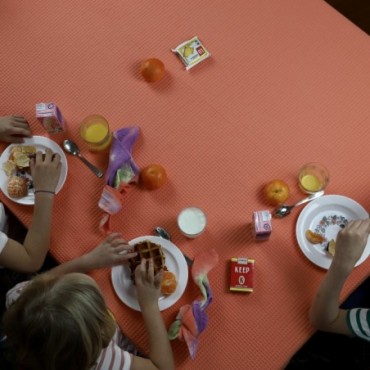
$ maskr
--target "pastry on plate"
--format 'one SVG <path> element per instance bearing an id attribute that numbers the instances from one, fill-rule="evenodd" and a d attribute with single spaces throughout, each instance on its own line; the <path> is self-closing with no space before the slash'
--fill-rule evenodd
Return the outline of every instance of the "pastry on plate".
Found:
<path id="1" fill-rule="evenodd" d="M 17 167 L 14 161 L 10 160 L 9 160 L 5 162 L 4 161 L 2 168 L 8 177 L 10 177 L 16 173 Z"/>
<path id="2" fill-rule="evenodd" d="M 329 242 L 327 247 L 328 249 L 329 254 L 334 257 L 335 251 L 336 241 L 333 239 L 332 238 Z"/>
<path id="3" fill-rule="evenodd" d="M 37 150 L 35 146 L 29 145 L 16 145 L 12 147 L 10 153 L 10 158 L 11 160 L 15 157 L 14 156 L 18 155 L 18 153 L 22 153 L 28 156 L 35 154 L 36 154 Z"/>
<path id="4" fill-rule="evenodd" d="M 37 150 L 35 146 L 25 145 L 18 145 L 12 147 L 10 153 L 9 160 L 11 160 L 15 162 L 19 167 L 28 167 L 29 165 L 29 161 L 30 157 L 36 154 Z"/>
<path id="5" fill-rule="evenodd" d="M 24 197 L 28 195 L 28 181 L 26 178 L 18 176 L 11 176 L 9 180 L 7 187 L 7 190 L 10 197 L 16 198 L 20 198 Z"/>

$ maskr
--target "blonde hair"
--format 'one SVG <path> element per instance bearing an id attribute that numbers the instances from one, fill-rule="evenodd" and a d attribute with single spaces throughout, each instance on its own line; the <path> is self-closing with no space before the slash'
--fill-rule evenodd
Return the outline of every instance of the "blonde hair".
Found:
<path id="1" fill-rule="evenodd" d="M 116 325 L 106 306 L 103 296 L 96 285 L 81 274 L 72 274 L 75 276 L 53 277 L 42 275 L 37 277 L 27 286 L 18 299 L 5 314 L 3 319 L 4 329 L 10 344 L 15 350 L 19 363 L 29 369 L 36 370 L 57 370 L 61 369 L 76 370 L 85 370 L 94 365 L 102 349 L 107 346 L 114 334 Z"/>

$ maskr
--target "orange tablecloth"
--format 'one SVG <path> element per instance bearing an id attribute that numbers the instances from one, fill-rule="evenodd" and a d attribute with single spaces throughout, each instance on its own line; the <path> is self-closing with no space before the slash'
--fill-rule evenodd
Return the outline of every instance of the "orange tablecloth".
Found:
<path id="1" fill-rule="evenodd" d="M 297 188 L 297 171 L 304 162 L 320 161 L 330 169 L 331 178 L 328 193 L 349 196 L 370 210 L 368 191 L 370 176 L 368 169 L 370 74 L 370 43 L 367 35 L 321 0 L 171 1 L 118 0 L 78 2 L 70 0 L 47 2 L 39 0 L 27 1 L 3 0 L 0 13 L 0 114 L 22 114 L 28 119 L 35 134 L 47 135 L 35 118 L 35 102 L 56 101 L 67 121 L 68 136 L 78 142 L 87 158 L 105 170 L 108 157 L 89 153 L 78 136 L 78 124 L 87 115 L 97 113 L 107 117 L 113 130 L 135 124 L 141 127 L 141 136 L 134 150 L 134 158 L 140 166 L 155 162 L 166 166 L 170 183 L 153 193 L 135 187 L 129 194 L 121 213 L 112 219 L 113 230 L 122 232 L 127 239 L 152 233 L 153 226 L 162 225 L 171 232 L 175 243 L 190 256 L 209 248 L 216 248 L 221 262 L 209 275 L 214 294 L 214 301 L 208 310 L 209 326 L 201 336 L 198 354 L 194 361 L 190 360 L 184 343 L 173 342 L 178 369 L 280 369 L 313 332 L 308 322 L 308 309 L 324 272 L 309 261 L 300 250 L 295 238 L 295 225 L 299 210 L 283 220 L 273 220 L 273 230 L 270 240 L 258 243 L 253 240 L 249 227 L 253 211 L 268 208 L 261 194 L 262 185 L 275 177 L 288 181 L 292 191 L 290 201 L 295 202 L 303 196 Z M 54 211 L 51 252 L 62 263 L 91 249 L 104 238 L 98 229 L 101 213 L 97 205 L 103 185 L 77 158 L 68 157 L 69 172 L 65 186 L 57 197 Z M 142 317 L 121 303 L 113 291 L 109 269 L 93 272 L 123 330 L 143 349 L 148 348 Z M 228 293 L 228 262 L 235 255 L 256 258 L 255 292 L 249 295 Z M 182 208 L 193 204 L 204 209 L 208 217 L 208 226 L 204 235 L 192 241 L 181 236 L 176 226 L 176 216 Z M 187 72 L 170 49 L 197 34 L 212 54 L 211 58 Z M 140 61 L 149 57 L 158 57 L 166 64 L 167 75 L 161 82 L 150 85 L 141 79 L 138 68 Z M 191 281 L 182 299 L 163 313 L 167 325 L 173 321 L 180 306 L 195 298 L 199 291 Z M 17 205 L 1 195 L 1 199 L 27 225 L 31 222 L 32 207 Z M 344 288 L 346 294 L 361 281 L 370 267 L 369 259 L 356 269 Z M 51 137 L 59 143 L 62 137 Z"/>

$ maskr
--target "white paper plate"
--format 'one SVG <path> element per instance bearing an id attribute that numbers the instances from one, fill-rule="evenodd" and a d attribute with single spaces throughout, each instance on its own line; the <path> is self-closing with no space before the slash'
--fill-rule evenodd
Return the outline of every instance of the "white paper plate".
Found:
<path id="1" fill-rule="evenodd" d="M 187 285 L 188 277 L 188 269 L 186 261 L 181 251 L 171 242 L 165 239 L 155 236 L 143 236 L 134 239 L 129 242 L 130 246 L 144 240 L 148 240 L 162 246 L 165 256 L 167 269 L 175 274 L 177 278 L 178 284 L 175 292 L 168 296 L 161 296 L 159 300 L 159 307 L 161 311 L 175 304 L 181 297 Z M 130 270 L 128 265 L 120 265 L 112 268 L 111 272 L 111 276 L 114 289 L 121 301 L 134 310 L 140 311 L 140 308 L 137 299 L 135 286 L 133 284 L 130 278 Z"/>
<path id="2" fill-rule="evenodd" d="M 339 195 L 326 195 L 311 202 L 303 209 L 298 218 L 296 226 L 296 237 L 300 248 L 306 257 L 312 262 L 318 266 L 328 270 L 332 261 L 332 257 L 326 250 L 325 245 L 319 244 L 313 244 L 308 241 L 305 235 L 307 229 L 324 235 L 328 240 L 332 239 L 336 239 L 337 234 L 349 221 L 359 219 L 366 219 L 370 217 L 367 211 L 357 202 L 347 197 Z M 370 237 L 361 258 L 357 261 L 356 266 L 364 262 L 370 253 Z"/>
<path id="3" fill-rule="evenodd" d="M 31 138 L 25 138 L 24 143 L 20 144 L 10 144 L 3 152 L 0 157 L 0 187 L 2 191 L 8 198 L 17 203 L 27 205 L 34 205 L 35 198 L 33 189 L 30 189 L 26 197 L 18 198 L 14 198 L 10 197 L 7 191 L 8 177 L 2 168 L 4 163 L 9 160 L 10 152 L 12 147 L 22 145 L 32 145 L 36 147 L 38 151 L 45 152 L 46 147 L 50 149 L 55 153 L 59 154 L 61 158 L 61 173 L 56 189 L 57 194 L 62 188 L 65 182 L 67 176 L 68 168 L 67 160 L 65 155 L 63 151 L 59 145 L 50 139 L 46 137 L 40 136 L 34 136 Z"/>

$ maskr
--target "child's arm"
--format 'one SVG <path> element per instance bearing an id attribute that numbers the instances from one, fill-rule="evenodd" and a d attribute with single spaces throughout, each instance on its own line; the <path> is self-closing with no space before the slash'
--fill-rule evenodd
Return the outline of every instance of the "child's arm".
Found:
<path id="1" fill-rule="evenodd" d="M 167 335 L 167 331 L 160 313 L 158 302 L 162 277 L 162 273 L 154 276 L 153 260 L 149 259 L 149 268 L 146 267 L 146 261 L 142 260 L 141 265 L 137 267 L 135 274 L 135 278 L 139 304 L 140 306 L 149 340 L 149 359 L 145 359 L 140 357 L 134 357 L 131 370 L 153 370 L 157 369 L 166 370 L 171 370 L 175 368 L 173 355 L 170 343 Z"/>
<path id="2" fill-rule="evenodd" d="M 337 239 L 334 258 L 330 267 L 320 286 L 310 310 L 310 321 L 317 329 L 325 331 L 349 335 L 352 334 L 346 320 L 346 315 L 347 311 L 339 308 L 340 304 L 340 293 L 347 278 L 352 271 L 356 263 L 361 256 L 367 243 L 368 236 L 370 231 L 370 219 L 366 220 L 359 220 L 350 222 L 347 227 L 339 232 Z"/>
<path id="3" fill-rule="evenodd" d="M 54 194 L 60 175 L 61 169 L 60 156 L 52 153 L 49 149 L 46 149 L 45 158 L 43 158 L 41 152 L 36 153 L 36 159 L 31 161 L 31 170 L 35 191 L 35 203 L 33 217 L 23 245 L 11 239 L 9 239 L 0 255 L 0 265 L 19 272 L 34 272 L 40 269 L 44 261 L 49 246 L 50 240 L 52 211 L 54 200 Z"/>
<path id="4" fill-rule="evenodd" d="M 124 263 L 127 259 L 135 257 L 138 254 L 135 252 L 131 252 L 132 247 L 128 245 L 119 233 L 111 233 L 104 241 L 91 251 L 70 261 L 64 263 L 48 271 L 47 274 L 53 274 L 54 276 L 58 276 L 74 272 L 87 273 L 94 269 L 110 267 Z"/>

